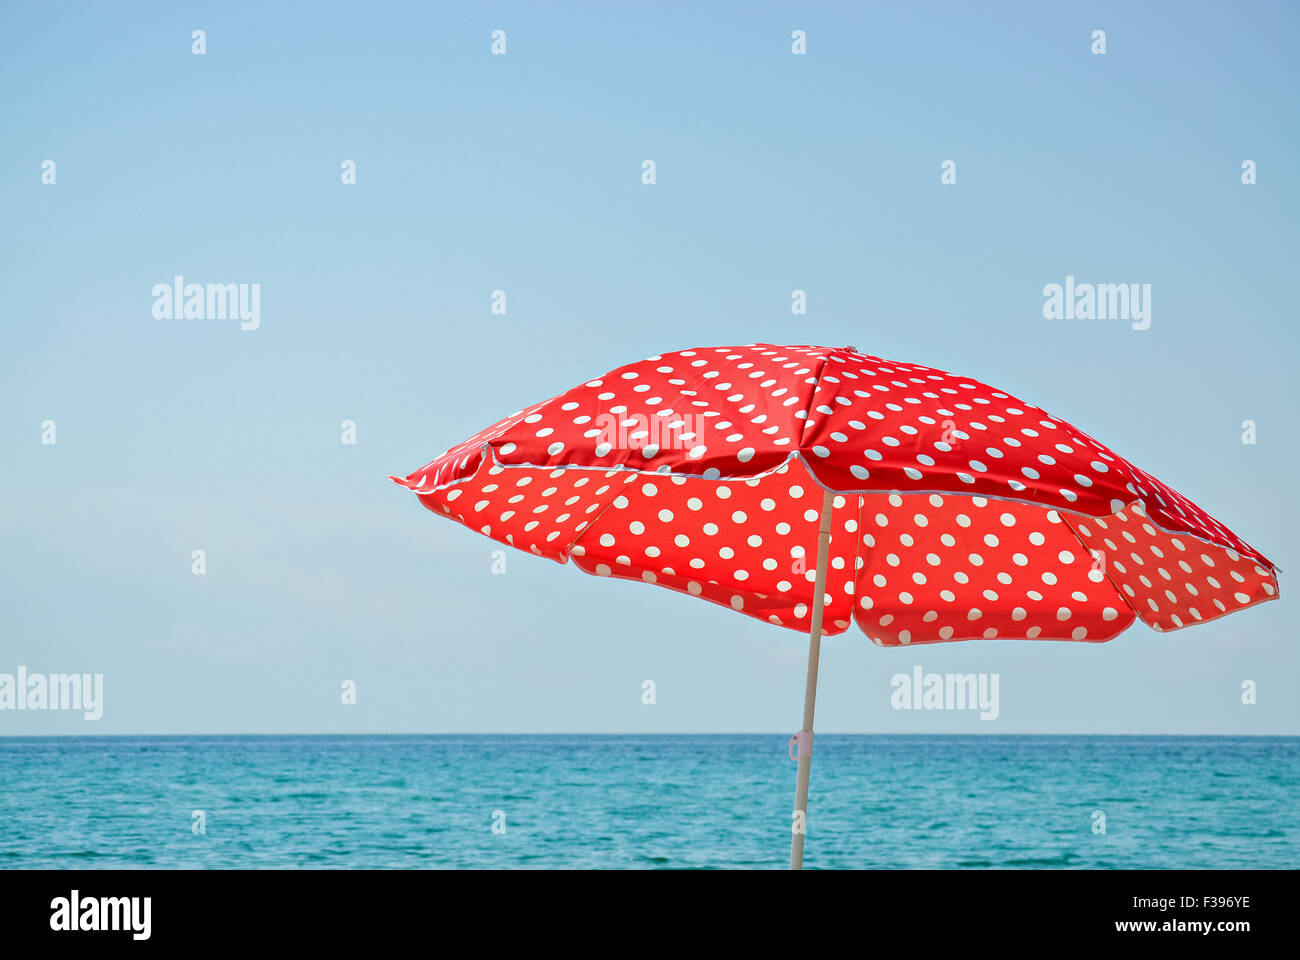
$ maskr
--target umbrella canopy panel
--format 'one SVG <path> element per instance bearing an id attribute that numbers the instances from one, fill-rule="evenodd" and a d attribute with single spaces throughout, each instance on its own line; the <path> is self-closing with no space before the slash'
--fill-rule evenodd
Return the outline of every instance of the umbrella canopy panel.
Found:
<path id="1" fill-rule="evenodd" d="M 822 490 L 835 492 L 823 632 L 838 634 L 854 623 L 877 644 L 894 645 L 994 637 L 1105 641 L 1140 619 L 1159 631 L 1189 626 L 1278 596 L 1273 564 L 1194 504 L 1074 427 L 995 388 L 924 366 L 886 362 L 849 349 L 758 345 L 689 350 L 632 364 L 502 420 L 397 482 L 416 492 L 425 506 L 501 542 L 593 573 L 664 586 L 803 633 L 809 630 Z"/>

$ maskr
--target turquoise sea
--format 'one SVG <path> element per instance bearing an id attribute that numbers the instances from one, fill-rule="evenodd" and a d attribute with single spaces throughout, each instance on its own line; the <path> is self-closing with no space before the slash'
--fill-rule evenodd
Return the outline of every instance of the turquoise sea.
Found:
<path id="1" fill-rule="evenodd" d="M 780 868 L 787 864 L 795 769 L 780 735 L 535 735 L 0 738 L 0 867 L 288 868 Z M 815 741 L 806 860 L 808 868 L 1294 868 L 1300 865 L 1300 738 L 888 736 L 822 734 Z"/>

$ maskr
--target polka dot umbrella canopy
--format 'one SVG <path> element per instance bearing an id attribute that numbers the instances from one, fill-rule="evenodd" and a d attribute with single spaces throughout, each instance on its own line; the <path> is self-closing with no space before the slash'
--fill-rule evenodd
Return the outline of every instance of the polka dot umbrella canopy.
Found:
<path id="1" fill-rule="evenodd" d="M 1276 571 L 1270 560 L 1192 502 L 1066 421 L 983 382 L 918 364 L 893 362 L 845 348 L 753 344 L 683 350 L 628 364 L 503 419 L 396 481 L 415 493 L 423 505 L 495 540 L 600 576 L 636 580 L 695 596 L 780 627 L 811 634 L 803 730 L 791 740 L 799 760 L 792 866 L 800 866 L 820 636 L 857 628 L 882 647 L 998 637 L 1099 642 L 1112 639 L 1139 619 L 1157 631 L 1178 630 L 1278 597 Z"/>

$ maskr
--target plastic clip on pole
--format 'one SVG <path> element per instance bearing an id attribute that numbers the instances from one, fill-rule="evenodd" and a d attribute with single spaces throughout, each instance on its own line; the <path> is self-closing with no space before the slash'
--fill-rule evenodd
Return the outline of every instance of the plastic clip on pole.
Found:
<path id="1" fill-rule="evenodd" d="M 802 757 L 806 756 L 812 758 L 814 731 L 809 729 L 799 731 L 791 737 L 788 746 L 789 759 L 796 762 Z"/>

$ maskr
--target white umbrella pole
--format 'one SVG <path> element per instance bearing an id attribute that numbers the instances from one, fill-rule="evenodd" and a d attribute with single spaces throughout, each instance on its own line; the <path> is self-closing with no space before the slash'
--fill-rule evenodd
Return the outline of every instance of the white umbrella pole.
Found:
<path id="1" fill-rule="evenodd" d="M 802 730 L 791 739 L 791 754 L 797 748 L 797 782 L 795 811 L 793 819 L 790 870 L 802 869 L 803 853 L 807 822 L 806 814 L 813 743 L 813 730 L 823 613 L 834 495 L 825 490 L 820 517 L 814 590 Z"/>

